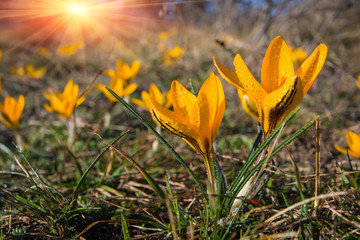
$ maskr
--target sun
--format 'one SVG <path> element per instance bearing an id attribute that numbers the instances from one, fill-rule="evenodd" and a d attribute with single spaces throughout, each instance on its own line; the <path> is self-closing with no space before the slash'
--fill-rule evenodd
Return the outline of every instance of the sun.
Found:
<path id="1" fill-rule="evenodd" d="M 89 6 L 84 4 L 68 4 L 70 5 L 66 6 L 66 10 L 71 14 L 73 15 L 84 16 L 88 14 Z"/>

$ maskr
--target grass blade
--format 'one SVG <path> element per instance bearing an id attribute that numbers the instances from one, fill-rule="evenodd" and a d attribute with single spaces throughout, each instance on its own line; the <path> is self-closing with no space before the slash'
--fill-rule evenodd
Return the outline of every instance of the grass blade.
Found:
<path id="1" fill-rule="evenodd" d="M 81 177 L 78 183 L 73 192 L 72 200 L 78 199 L 77 198 L 78 195 L 79 189 L 85 178 L 90 171 L 103 155 L 110 147 L 110 146 L 114 144 L 124 136 L 128 132 L 125 132 L 118 137 L 109 145 L 98 155 L 86 170 L 82 176 Z"/>
<path id="2" fill-rule="evenodd" d="M 125 217 L 124 218 L 123 214 L 121 214 L 121 221 L 122 229 L 124 240 L 130 240 L 130 236 L 128 228 Z"/>

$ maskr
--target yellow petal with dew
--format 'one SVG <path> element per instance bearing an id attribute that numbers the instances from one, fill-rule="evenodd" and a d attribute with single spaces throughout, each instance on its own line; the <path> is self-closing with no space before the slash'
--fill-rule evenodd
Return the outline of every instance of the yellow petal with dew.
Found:
<path id="1" fill-rule="evenodd" d="M 237 54 L 234 59 L 234 64 L 236 72 L 236 74 L 238 77 L 240 85 L 242 90 L 254 100 L 257 102 L 261 102 L 264 98 L 266 94 L 266 92 L 253 76 L 248 69 L 245 63 L 239 54 Z"/>
<path id="2" fill-rule="evenodd" d="M 303 88 L 303 94 L 305 95 L 312 85 L 322 68 L 326 59 L 327 53 L 327 46 L 323 44 L 320 44 L 313 52 L 301 65 L 294 74 L 299 76 L 302 82 Z"/>
<path id="3" fill-rule="evenodd" d="M 199 136 L 195 130 L 185 121 L 185 122 L 180 118 L 179 118 L 178 114 L 164 107 L 159 103 L 150 95 L 150 101 L 152 109 L 152 113 L 155 120 L 165 129 L 170 132 L 183 138 L 187 141 L 189 145 L 197 151 L 201 151 L 200 147 L 197 142 L 197 139 L 199 139 Z"/>
<path id="4" fill-rule="evenodd" d="M 189 91 L 178 82 L 178 81 L 174 80 L 171 86 L 171 90 L 173 102 L 174 112 L 178 113 L 179 116 L 189 122 L 194 122 L 199 121 L 198 116 L 199 115 L 192 115 L 192 109 L 196 101 L 196 96 Z"/>
<path id="5" fill-rule="evenodd" d="M 269 134 L 274 129 L 284 120 L 291 111 L 295 109 L 297 105 L 299 105 L 303 97 L 302 89 L 303 89 L 301 82 L 298 76 L 296 76 L 287 80 L 286 80 L 284 84 L 279 88 L 266 96 L 262 103 L 263 111 L 262 116 L 264 116 L 260 120 L 262 126 L 265 134 Z"/>
<path id="6" fill-rule="evenodd" d="M 196 103 L 192 111 L 196 111 L 197 112 L 193 114 L 199 114 L 199 121 L 195 123 L 198 130 L 198 133 L 199 137 L 197 140 L 201 150 L 201 152 L 206 154 L 206 155 L 210 154 L 212 148 L 211 135 L 211 130 L 210 125 L 213 125 L 209 122 L 212 121 L 211 116 L 211 101 L 208 97 L 205 92 L 199 92 Z"/>
<path id="7" fill-rule="evenodd" d="M 261 85 L 268 94 L 274 91 L 280 87 L 283 83 L 283 79 L 287 79 L 294 76 L 294 69 L 291 54 L 288 47 L 283 39 L 278 35 L 271 43 L 268 48 L 263 61 L 261 72 Z"/>
<path id="8" fill-rule="evenodd" d="M 225 99 L 223 90 L 221 82 L 219 78 L 212 72 L 209 77 L 204 83 L 200 89 L 199 94 L 202 93 L 206 95 L 209 106 L 209 117 L 208 136 L 211 138 L 209 139 L 211 146 L 213 142 L 214 142 L 224 114 L 225 108 Z"/>
<path id="9" fill-rule="evenodd" d="M 224 66 L 214 57 L 213 56 L 214 63 L 219 72 L 221 76 L 231 84 L 236 87 L 239 88 L 243 89 L 243 86 L 235 72 Z"/>

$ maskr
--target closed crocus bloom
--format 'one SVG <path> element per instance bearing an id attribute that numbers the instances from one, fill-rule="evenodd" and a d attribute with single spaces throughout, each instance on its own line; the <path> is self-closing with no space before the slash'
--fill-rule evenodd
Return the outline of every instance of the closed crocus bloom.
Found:
<path id="1" fill-rule="evenodd" d="M 114 92 L 120 97 L 122 98 L 129 95 L 135 91 L 137 89 L 138 85 L 134 83 L 132 84 L 127 85 L 123 79 L 119 78 L 113 78 L 110 83 L 108 87 L 110 89 Z M 118 102 L 116 98 L 106 89 L 104 85 L 96 83 L 95 86 L 97 88 L 107 97 L 111 105 L 113 105 L 117 103 Z"/>
<path id="2" fill-rule="evenodd" d="M 357 78 L 358 82 L 357 80 L 357 85 L 360 89 L 360 74 L 357 75 Z"/>
<path id="3" fill-rule="evenodd" d="M 335 148 L 339 151 L 343 153 L 348 154 L 354 157 L 359 158 L 360 158 L 360 135 L 358 135 L 355 133 L 351 131 L 347 131 L 346 135 L 347 145 L 348 143 L 348 148 L 338 147 L 340 146 L 335 145 Z"/>
<path id="4" fill-rule="evenodd" d="M 137 105 L 141 107 L 149 109 L 150 112 L 151 110 L 150 97 L 151 96 L 159 103 L 166 108 L 169 108 L 172 104 L 171 92 L 163 92 L 163 94 L 155 84 L 151 84 L 149 88 L 149 92 L 145 91 L 142 91 L 141 96 L 142 100 L 136 99 L 135 98 L 131 99 L 132 102 Z"/>
<path id="5" fill-rule="evenodd" d="M 49 100 L 49 104 L 45 104 L 44 107 L 47 111 L 56 113 L 57 114 L 65 118 L 65 119 L 69 119 L 72 116 L 74 108 L 78 106 L 85 100 L 85 96 L 78 96 L 79 88 L 78 84 L 74 84 L 72 80 L 69 80 L 63 92 L 60 92 L 53 89 L 49 89 L 48 92 L 44 92 L 44 96 Z"/>
<path id="6" fill-rule="evenodd" d="M 23 95 L 19 95 L 18 101 L 16 101 L 13 97 L 9 96 L 6 97 L 3 104 L 1 102 L 0 105 L 0 119 L 4 124 L 10 128 L 14 129 L 18 129 L 20 120 L 20 117 L 23 111 L 25 103 L 25 99 Z"/>
<path id="7" fill-rule="evenodd" d="M 224 66 L 214 58 L 214 62 L 221 75 L 230 83 L 239 89 L 255 102 L 258 110 L 259 116 L 258 120 L 261 124 L 266 137 L 267 135 L 271 133 L 292 110 L 302 101 L 303 97 L 307 92 L 313 83 L 322 68 L 326 58 L 327 52 L 327 46 L 321 43 L 314 51 L 301 65 L 295 73 L 290 51 L 284 40 L 279 35 L 271 43 L 264 57 L 261 73 L 261 86 L 256 80 L 250 72 L 239 54 L 236 55 L 234 59 L 235 72 L 229 69 Z"/>
<path id="8" fill-rule="evenodd" d="M 130 80 L 136 76 L 140 68 L 140 62 L 138 61 L 133 61 L 132 65 L 130 66 L 127 64 L 122 60 L 118 60 L 116 64 L 116 71 L 112 70 L 106 70 L 105 73 L 109 76 L 113 78 L 120 78 L 124 80 L 125 84 L 129 84 Z"/>
<path id="9" fill-rule="evenodd" d="M 225 108 L 225 101 L 223 89 L 220 80 L 215 74 L 211 73 L 209 78 L 203 84 L 197 96 L 194 95 L 186 89 L 177 81 L 173 81 L 171 88 L 174 112 L 163 106 L 151 95 L 150 100 L 152 107 L 152 113 L 154 117 L 159 124 L 168 131 L 183 138 L 190 146 L 203 156 L 205 162 L 209 183 L 209 193 L 215 193 L 215 178 L 211 161 L 210 156 L 212 149 L 212 145 L 215 139 L 223 117 Z"/>

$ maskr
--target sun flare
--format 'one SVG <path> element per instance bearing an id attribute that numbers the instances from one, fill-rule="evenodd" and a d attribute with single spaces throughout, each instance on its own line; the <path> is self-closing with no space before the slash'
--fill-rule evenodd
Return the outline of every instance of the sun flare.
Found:
<path id="1" fill-rule="evenodd" d="M 76 4 L 68 6 L 67 5 L 67 9 L 69 12 L 70 13 L 74 15 L 86 15 L 88 11 L 88 6 L 81 4 Z"/>

